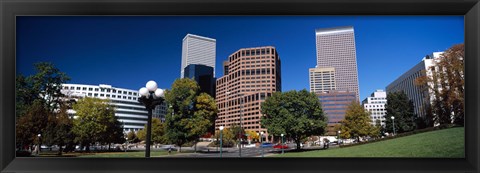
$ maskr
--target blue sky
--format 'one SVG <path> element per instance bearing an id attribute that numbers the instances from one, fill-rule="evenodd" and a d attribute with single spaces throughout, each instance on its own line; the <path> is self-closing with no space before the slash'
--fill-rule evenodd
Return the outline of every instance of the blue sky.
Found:
<path id="1" fill-rule="evenodd" d="M 275 45 L 282 61 L 282 91 L 309 89 L 308 69 L 316 66 L 315 29 L 342 26 L 354 26 L 361 101 L 376 89 L 383 89 L 400 75 L 415 65 L 426 55 L 436 51 L 442 51 L 454 45 L 464 42 L 464 16 L 235 16 L 42 16 L 18 16 L 17 21 L 17 73 L 29 75 L 34 73 L 33 63 L 46 61 L 54 63 L 56 67 L 63 71 L 73 79 L 69 83 L 100 85 L 109 84 L 115 87 L 137 89 L 143 87 L 148 80 L 156 80 L 160 88 L 169 88 L 175 79 L 180 77 L 181 53 L 182 40 L 186 34 L 190 33 L 217 39 L 216 77 L 223 76 L 222 62 L 232 53 L 241 48 Z"/>

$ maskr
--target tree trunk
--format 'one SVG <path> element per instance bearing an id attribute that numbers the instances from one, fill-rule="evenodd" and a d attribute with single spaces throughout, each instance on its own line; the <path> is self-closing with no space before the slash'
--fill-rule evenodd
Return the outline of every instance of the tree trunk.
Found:
<path id="1" fill-rule="evenodd" d="M 86 144 L 85 148 L 86 146 L 86 152 L 90 152 L 90 144 L 88 144 L 90 143 Z"/>
<path id="2" fill-rule="evenodd" d="M 63 150 L 63 146 L 61 144 L 59 150 L 58 155 L 60 155 L 61 157 Z"/>
<path id="3" fill-rule="evenodd" d="M 111 143 L 109 143 L 108 146 L 108 151 L 112 150 L 111 149 Z"/>
<path id="4" fill-rule="evenodd" d="M 197 150 L 197 141 L 195 141 L 194 147 L 194 151 L 196 154 Z"/>

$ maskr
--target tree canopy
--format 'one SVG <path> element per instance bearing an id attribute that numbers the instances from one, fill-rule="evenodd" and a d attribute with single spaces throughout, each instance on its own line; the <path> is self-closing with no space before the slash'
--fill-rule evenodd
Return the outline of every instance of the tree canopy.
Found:
<path id="1" fill-rule="evenodd" d="M 411 131 L 416 129 L 415 117 L 414 111 L 414 107 L 413 103 L 407 96 L 404 92 L 398 91 L 400 92 L 393 92 L 387 94 L 387 103 L 385 107 L 387 112 L 385 116 L 386 124 L 385 128 L 387 132 L 393 132 L 393 120 L 395 124 L 395 129 L 396 133 L 401 133 Z M 394 120 L 391 119 L 392 115 L 394 118 Z"/>
<path id="2" fill-rule="evenodd" d="M 451 124 L 452 122 L 458 125 L 464 125 L 464 118 L 465 114 L 464 109 L 465 101 L 464 97 L 465 75 L 464 67 L 465 51 L 464 44 L 457 44 L 446 50 L 429 70 L 431 73 L 419 77 L 415 80 L 415 84 L 425 91 L 429 93 L 425 99 L 428 100 L 433 99 L 432 103 L 424 103 L 425 110 L 429 116 L 427 117 L 422 117 L 428 126 L 432 126 L 433 122 L 437 124 Z"/>
<path id="3" fill-rule="evenodd" d="M 264 116 L 261 119 L 262 126 L 267 128 L 269 133 L 279 137 L 282 133 L 291 138 L 294 139 L 297 144 L 297 149 L 300 149 L 300 143 L 302 139 L 312 135 L 322 135 L 325 131 L 327 118 L 322 110 L 320 101 L 314 93 L 311 93 L 304 89 L 300 91 L 276 92 L 262 103 L 261 107 L 261 111 Z"/>
<path id="4" fill-rule="evenodd" d="M 73 105 L 73 108 L 76 112 L 76 117 L 74 120 L 74 124 L 73 131 L 76 136 L 75 141 L 80 142 L 82 146 L 86 146 L 88 151 L 91 143 L 98 142 L 106 142 L 105 136 L 110 135 L 109 133 L 114 132 L 118 132 L 118 125 L 117 120 L 114 113 L 114 109 L 113 105 L 109 104 L 109 100 L 105 100 L 97 98 L 91 98 L 88 97 L 81 99 Z M 120 134 L 115 136 L 120 137 Z M 112 130 L 108 129 L 112 128 Z"/>
<path id="5" fill-rule="evenodd" d="M 363 108 L 357 101 L 353 101 L 347 108 L 344 120 L 341 121 L 340 130 L 341 131 L 340 136 L 343 138 L 354 138 L 358 140 L 362 137 L 370 136 L 371 137 L 378 137 L 380 134 L 380 126 L 376 126 L 371 124 L 370 113 Z"/>
<path id="6" fill-rule="evenodd" d="M 184 143 L 196 141 L 203 135 L 211 130 L 213 126 L 218 112 L 214 98 L 205 93 L 199 93 L 200 88 L 194 80 L 187 78 L 182 78 L 174 81 L 170 90 L 166 90 L 165 99 L 170 106 L 168 110 L 168 114 L 173 116 L 166 116 L 166 123 L 165 135 L 167 140 L 181 147 Z M 182 151 L 180 147 L 178 151 Z"/>

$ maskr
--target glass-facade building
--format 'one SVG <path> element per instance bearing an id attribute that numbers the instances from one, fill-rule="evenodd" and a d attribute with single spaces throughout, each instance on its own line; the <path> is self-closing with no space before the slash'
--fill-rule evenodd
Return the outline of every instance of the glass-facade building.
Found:
<path id="1" fill-rule="evenodd" d="M 336 130 L 335 132 L 334 126 L 338 124 L 345 118 L 345 114 L 348 106 L 354 101 L 356 101 L 356 92 L 351 92 L 336 90 L 330 90 L 332 91 L 322 92 L 316 93 L 321 103 L 322 108 L 328 119 L 327 124 L 327 135 L 336 135 Z"/>
<path id="2" fill-rule="evenodd" d="M 184 68 L 184 78 L 190 78 L 196 81 L 200 87 L 200 92 L 204 92 L 215 98 L 215 79 L 213 75 L 214 74 L 213 70 L 214 71 L 213 67 L 205 66 L 207 65 L 195 64 L 191 64 Z"/>

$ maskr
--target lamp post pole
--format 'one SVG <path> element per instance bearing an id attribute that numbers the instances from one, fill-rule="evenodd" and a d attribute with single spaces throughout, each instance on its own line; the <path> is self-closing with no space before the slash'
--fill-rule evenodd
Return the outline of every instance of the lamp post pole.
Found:
<path id="1" fill-rule="evenodd" d="M 393 127 L 392 125 L 393 129 L 393 135 L 395 135 L 395 125 L 394 121 L 395 117 L 393 116 L 391 116 L 392 121 L 393 123 Z"/>
<path id="2" fill-rule="evenodd" d="M 339 147 L 340 145 L 340 135 L 341 131 L 339 131 L 341 130 L 337 131 L 337 141 Z"/>
<path id="3" fill-rule="evenodd" d="M 264 150 L 262 145 L 263 143 L 263 136 L 264 132 L 262 131 L 260 134 L 260 142 L 261 152 L 261 156 L 264 157 Z"/>
<path id="4" fill-rule="evenodd" d="M 125 152 L 127 152 L 128 148 L 128 138 L 126 137 L 125 136 L 126 142 Z"/>
<path id="5" fill-rule="evenodd" d="M 239 137 L 240 135 L 239 146 L 239 157 L 241 157 L 242 142 L 243 136 L 242 120 L 243 109 L 243 105 L 244 101 L 243 98 L 243 94 L 240 94 L 238 95 L 242 97 L 240 101 L 241 101 L 240 108 L 241 108 L 240 111 L 240 115 L 239 119 L 240 117 L 239 123 L 240 121 L 240 129 L 239 134 L 240 132 Z"/>
<path id="6" fill-rule="evenodd" d="M 146 140 L 146 148 L 145 157 L 150 157 L 151 134 L 152 112 L 153 109 L 158 105 L 162 104 L 164 100 L 164 91 L 161 89 L 159 89 L 156 82 L 151 80 L 146 83 L 146 87 L 142 87 L 139 91 L 140 96 L 138 100 L 140 103 L 144 104 L 144 105 L 148 111 L 147 129 Z"/>
<path id="7" fill-rule="evenodd" d="M 281 146 L 282 150 L 282 154 L 284 154 L 284 135 L 282 132 L 281 136 L 282 140 L 282 145 Z"/>
<path id="8" fill-rule="evenodd" d="M 40 153 L 41 147 L 41 141 L 40 137 L 41 139 L 41 134 L 36 135 L 38 136 L 38 146 L 37 155 L 41 154 Z"/>
<path id="9" fill-rule="evenodd" d="M 223 131 L 224 127 L 222 126 L 219 127 L 220 131 L 220 158 L 222 158 L 222 154 L 223 142 Z"/>

